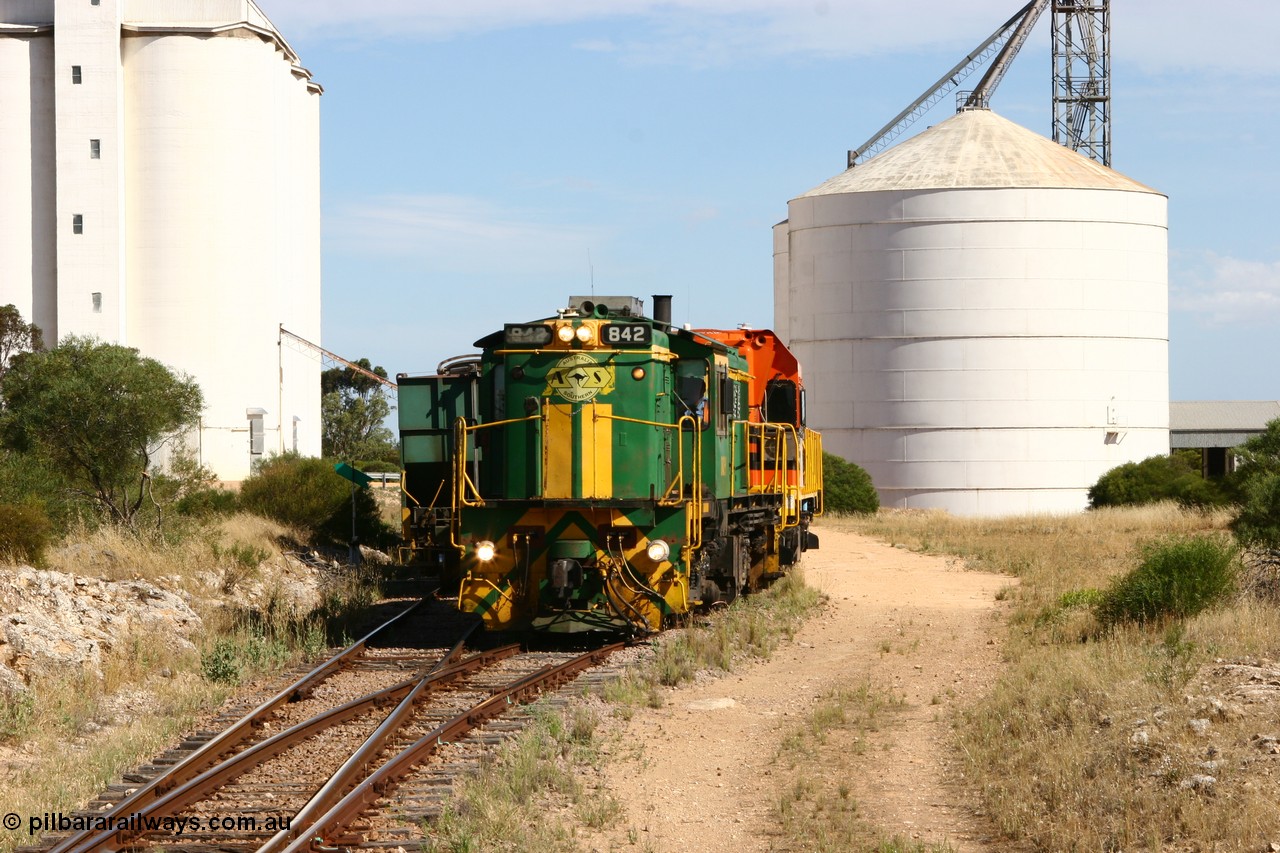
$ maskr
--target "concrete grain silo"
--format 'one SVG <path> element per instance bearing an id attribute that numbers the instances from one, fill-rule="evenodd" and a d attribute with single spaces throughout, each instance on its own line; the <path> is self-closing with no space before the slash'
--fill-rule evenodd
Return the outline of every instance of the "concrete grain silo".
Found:
<path id="1" fill-rule="evenodd" d="M 0 304 L 11 303 L 45 331 L 49 344 L 71 333 L 126 345 L 196 378 L 207 401 L 199 429 L 188 441 L 198 459 L 225 480 L 243 480 L 255 458 L 281 450 L 320 454 L 320 363 L 316 357 L 281 344 L 279 326 L 311 341 L 320 340 L 319 103 L 321 90 L 282 35 L 253 0 L 0 0 Z"/>
<path id="2" fill-rule="evenodd" d="M 775 227 L 775 327 L 805 365 L 810 424 L 823 431 L 826 448 L 867 468 L 887 507 L 931 507 L 969 516 L 1084 509 L 1087 490 L 1102 473 L 1117 465 L 1168 452 L 1167 197 L 985 110 L 969 109 L 790 201 L 788 220 Z"/>

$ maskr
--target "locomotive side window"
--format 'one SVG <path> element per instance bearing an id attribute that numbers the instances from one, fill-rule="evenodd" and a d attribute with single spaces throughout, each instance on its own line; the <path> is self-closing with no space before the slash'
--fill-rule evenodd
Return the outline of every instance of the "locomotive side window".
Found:
<path id="1" fill-rule="evenodd" d="M 730 427 L 730 422 L 736 416 L 735 397 L 735 385 L 729 378 L 726 367 L 717 367 L 717 387 L 718 391 L 717 410 L 717 434 L 722 435 L 727 435 Z"/>

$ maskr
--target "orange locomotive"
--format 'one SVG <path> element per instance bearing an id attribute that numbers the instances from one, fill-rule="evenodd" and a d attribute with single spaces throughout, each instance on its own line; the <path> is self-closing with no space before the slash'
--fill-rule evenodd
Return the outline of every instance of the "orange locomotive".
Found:
<path id="1" fill-rule="evenodd" d="M 736 349 L 747 362 L 749 413 L 748 437 L 749 479 L 753 489 L 765 491 L 784 486 L 799 502 L 800 524 L 792 536 L 782 543 L 782 565 L 790 564 L 803 551 L 819 547 L 817 537 L 808 531 L 811 518 L 822 513 L 822 452 L 821 435 L 806 426 L 806 400 L 799 361 L 773 331 L 741 327 L 734 330 L 698 329 L 696 333 Z"/>

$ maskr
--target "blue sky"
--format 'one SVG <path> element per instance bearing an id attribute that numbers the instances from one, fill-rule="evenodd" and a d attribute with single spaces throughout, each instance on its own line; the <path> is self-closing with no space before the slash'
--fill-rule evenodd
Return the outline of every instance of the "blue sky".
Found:
<path id="1" fill-rule="evenodd" d="M 701 326 L 772 325 L 772 225 L 786 217 L 786 202 L 844 169 L 846 156 L 1020 7 L 1020 0 L 877 2 L 866 0 L 471 0 L 259 1 L 321 84 L 324 307 L 324 346 L 349 358 L 368 357 L 391 372 L 431 372 L 442 358 L 471 351 L 471 342 L 507 322 L 547 316 L 571 294 L 675 295 L 675 320 Z M 1113 168 L 1170 196 L 1171 399 L 1280 399 L 1280 245 L 1274 235 L 1280 170 L 1275 154 L 1280 131 L 1280 4 L 1251 0 L 1221 0 L 1211 9 L 1188 0 L 1117 0 L 1112 4 Z M 1048 12 L 992 102 L 996 112 L 1043 135 L 1051 132 Z M 950 97 L 914 127 L 918 131 L 953 114 Z"/>

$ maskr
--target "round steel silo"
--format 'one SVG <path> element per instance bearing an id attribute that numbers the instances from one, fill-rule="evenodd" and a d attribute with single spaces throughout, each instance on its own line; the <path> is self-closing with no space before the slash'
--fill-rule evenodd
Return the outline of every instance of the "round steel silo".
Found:
<path id="1" fill-rule="evenodd" d="M 279 326 L 311 341 L 320 340 L 318 157 L 318 98 L 307 96 L 308 81 L 273 42 L 246 28 L 229 35 L 186 34 L 168 30 L 139 32 L 122 41 L 129 145 L 126 175 L 129 342 L 154 357 L 198 377 L 206 399 L 200 442 L 201 459 L 214 470 L 245 471 L 256 448 L 248 437 L 253 414 L 261 413 L 262 453 L 296 449 L 306 454 L 319 454 L 319 360 L 280 343 Z M 193 335 L 193 321 L 210 333 Z"/>
<path id="2" fill-rule="evenodd" d="M 827 448 L 866 467 L 888 507 L 937 507 L 965 516 L 1077 510 L 1086 506 L 1086 490 L 1109 468 L 1168 450 L 1167 197 L 986 110 L 971 110 L 957 115 L 789 202 L 789 221 L 775 230 L 775 321 L 805 366 L 811 424 L 824 432 Z"/>

